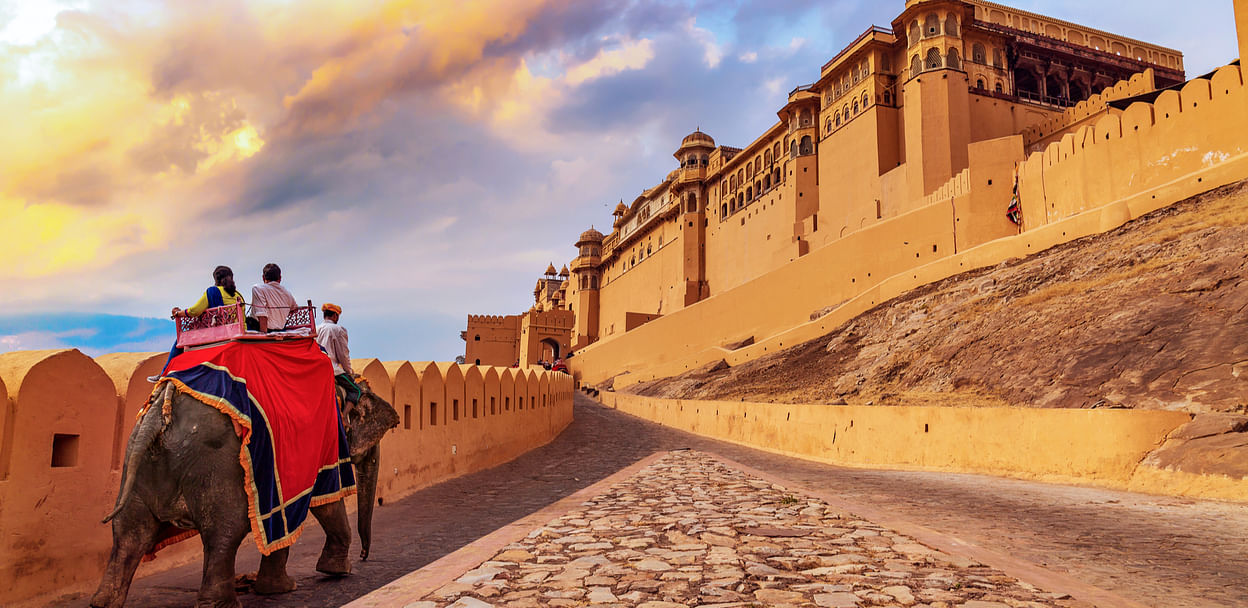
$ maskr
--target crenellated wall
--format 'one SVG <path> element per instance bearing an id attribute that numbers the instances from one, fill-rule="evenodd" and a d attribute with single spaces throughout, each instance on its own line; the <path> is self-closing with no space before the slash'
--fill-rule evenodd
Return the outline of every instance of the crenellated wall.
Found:
<path id="1" fill-rule="evenodd" d="M 11 352 L 0 354 L 0 606 L 43 605 L 65 595 L 92 591 L 99 581 L 111 546 L 111 527 L 99 522 L 112 509 L 120 483 L 122 456 L 137 413 L 153 389 L 145 378 L 158 372 L 166 355 L 150 353 L 117 353 L 92 359 L 76 350 Z M 382 505 L 443 480 L 501 464 L 550 441 L 572 421 L 572 376 L 544 371 L 424 362 L 380 362 L 375 359 L 355 359 L 352 364 L 377 393 L 393 403 L 400 416 L 400 424 L 383 439 L 378 498 Z M 193 539 L 162 551 L 159 558 L 142 566 L 139 575 L 179 565 L 199 556 L 199 542 Z"/>

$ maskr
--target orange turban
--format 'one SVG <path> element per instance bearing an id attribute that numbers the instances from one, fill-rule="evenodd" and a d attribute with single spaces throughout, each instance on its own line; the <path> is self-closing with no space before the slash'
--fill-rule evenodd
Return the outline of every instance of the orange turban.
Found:
<path id="1" fill-rule="evenodd" d="M 330 312 L 340 315 L 342 311 L 341 307 L 335 304 L 330 303 L 326 303 L 322 305 L 321 309 L 323 313 Z"/>

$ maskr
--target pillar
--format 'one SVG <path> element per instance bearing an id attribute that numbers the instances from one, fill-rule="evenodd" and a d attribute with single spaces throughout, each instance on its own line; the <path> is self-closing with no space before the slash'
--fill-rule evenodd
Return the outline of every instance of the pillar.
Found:
<path id="1" fill-rule="evenodd" d="M 1241 60 L 1241 70 L 1243 67 L 1243 62 L 1248 60 L 1248 0 L 1234 0 L 1235 21 L 1238 33 L 1239 53 L 1239 57 Z"/>

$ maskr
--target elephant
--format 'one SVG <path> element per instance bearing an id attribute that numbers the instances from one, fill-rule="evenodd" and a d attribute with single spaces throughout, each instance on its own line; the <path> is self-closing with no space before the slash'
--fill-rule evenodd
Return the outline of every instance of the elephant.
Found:
<path id="1" fill-rule="evenodd" d="M 124 605 L 137 565 L 170 526 L 198 531 L 203 541 L 203 572 L 196 608 L 232 608 L 240 606 L 235 591 L 235 555 L 242 541 L 252 533 L 243 471 L 238 459 L 242 444 L 231 420 L 216 409 L 178 391 L 172 383 L 162 383 L 153 394 L 156 403 L 164 403 L 166 391 L 174 391 L 167 420 L 160 406 L 150 406 L 129 437 L 121 487 L 114 511 L 103 521 L 112 523 L 113 544 L 103 578 L 89 605 L 95 608 L 119 608 Z M 362 384 L 365 393 L 344 424 L 357 473 L 358 527 L 363 547 L 361 558 L 366 560 L 371 543 L 371 521 L 379 468 L 380 438 L 399 421 L 393 407 Z M 342 499 L 310 509 L 327 535 L 316 570 L 331 575 L 347 575 L 350 571 L 350 525 Z M 295 582 L 286 572 L 288 546 L 263 557 L 253 590 L 259 593 L 282 593 L 295 589 Z"/>

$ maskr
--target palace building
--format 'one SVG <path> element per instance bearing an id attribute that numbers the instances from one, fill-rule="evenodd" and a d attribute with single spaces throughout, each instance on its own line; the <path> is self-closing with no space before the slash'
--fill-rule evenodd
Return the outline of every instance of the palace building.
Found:
<path id="1" fill-rule="evenodd" d="M 939 201 L 969 192 L 969 203 L 956 210 L 954 242 L 959 250 L 1019 232 L 1007 215 L 1018 162 L 1071 130 L 1106 113 L 1120 112 L 1114 101 L 1184 83 L 1183 56 L 1178 51 L 983 0 L 908 0 L 890 27 L 870 27 L 820 68 L 816 80 L 792 89 L 772 126 L 743 147 L 726 147 L 699 130 L 686 136 L 673 153 L 678 165 L 635 199 L 616 206 L 609 235 L 590 228 L 578 237 L 576 258 L 557 275 L 552 265 L 536 287 L 534 309 L 518 317 L 469 317 L 466 361 L 497 365 L 528 364 L 545 354 L 557 356 L 608 339 L 748 282 L 851 234 Z M 879 245 L 893 251 L 863 249 L 861 257 L 904 254 L 918 259 L 949 254 L 934 245 L 908 241 Z M 750 314 L 767 315 L 765 300 Z"/>

